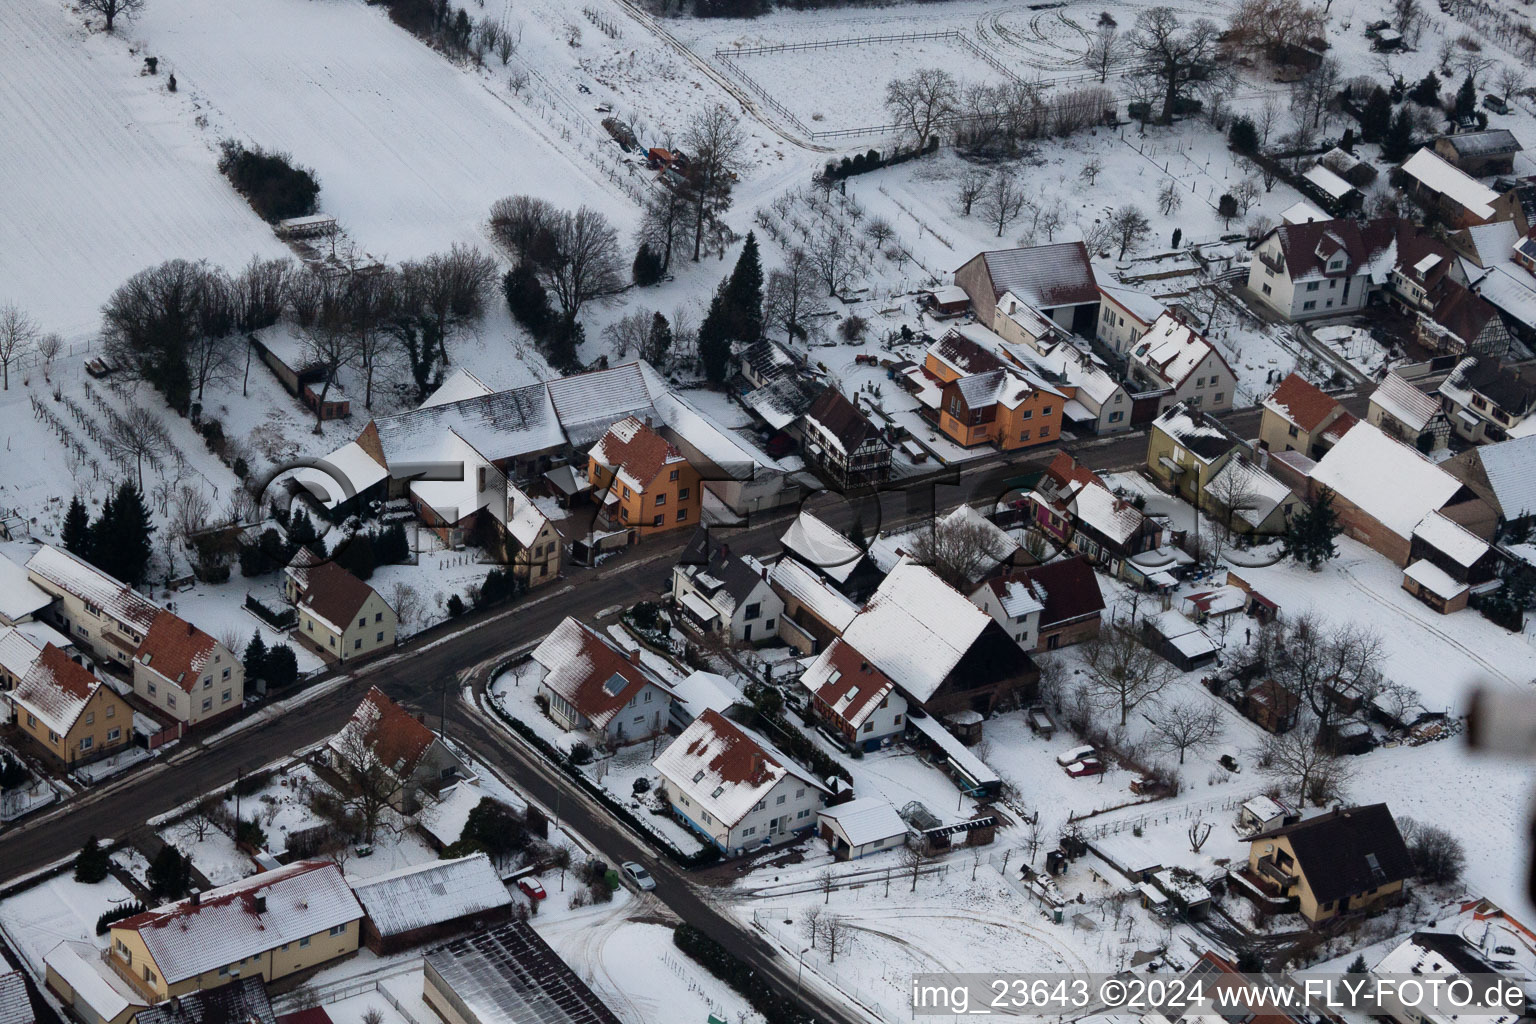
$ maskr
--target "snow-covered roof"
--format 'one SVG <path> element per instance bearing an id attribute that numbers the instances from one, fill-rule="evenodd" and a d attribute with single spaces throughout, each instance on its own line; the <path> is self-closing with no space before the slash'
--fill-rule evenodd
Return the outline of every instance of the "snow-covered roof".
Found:
<path id="1" fill-rule="evenodd" d="M 508 906 L 512 898 L 485 853 L 477 853 L 461 858 L 431 862 L 352 882 L 353 890 L 371 922 L 382 936 L 393 936 L 427 927 L 449 923 L 465 917 Z"/>
<path id="2" fill-rule="evenodd" d="M 1316 164 L 1304 173 L 1303 177 L 1325 194 L 1336 200 L 1341 200 L 1351 192 L 1355 191 L 1354 186 L 1334 172 L 1320 164 Z"/>
<path id="3" fill-rule="evenodd" d="M 445 405 L 471 398 L 481 397 L 492 394 L 494 390 L 465 368 L 457 367 L 447 377 L 440 386 L 429 395 L 419 408 L 428 408 Z"/>
<path id="4" fill-rule="evenodd" d="M 145 1007 L 148 1002 L 102 960 L 100 950 L 92 944 L 75 940 L 66 940 L 53 947 L 44 957 L 44 963 L 66 982 L 72 991 L 103 1020 L 110 1021 L 132 1007 Z M 6 991 L 0 985 L 0 1024 L 6 1022 Z M 30 1013 L 23 989 L 21 1006 Z M 30 1021 L 30 1015 L 23 1019 Z"/>
<path id="5" fill-rule="evenodd" d="M 1472 225 L 1463 230 L 1477 257 L 1476 262 L 1483 268 L 1510 262 L 1515 245 L 1521 240 L 1518 228 L 1512 219 Z"/>
<path id="6" fill-rule="evenodd" d="M 410 482 L 409 488 L 413 496 L 447 524 L 457 524 L 484 508 L 490 508 L 493 514 L 500 518 L 505 477 L 492 461 L 451 427 L 437 434 L 436 442 L 425 455 L 436 471 Z"/>
<path id="7" fill-rule="evenodd" d="M 376 686 L 370 689 L 347 722 L 330 741 L 329 746 L 346 758 L 356 757 L 363 751 L 369 751 L 381 766 L 400 780 L 412 775 L 423 757 L 436 741 L 436 735 L 424 724 Z"/>
<path id="8" fill-rule="evenodd" d="M 16 627 L 6 626 L 0 628 L 0 668 L 19 681 L 26 676 L 42 652 L 45 645 Z"/>
<path id="9" fill-rule="evenodd" d="M 687 710 L 690 717 L 696 718 L 707 709 L 723 713 L 732 706 L 747 703 L 746 698 L 736 684 L 726 677 L 714 672 L 703 670 L 696 670 L 674 684 L 676 698 Z"/>
<path id="10" fill-rule="evenodd" d="M 1512 318 L 1529 327 L 1536 327 L 1536 280 L 1523 270 L 1511 265 L 1496 265 L 1476 283 L 1475 291 L 1478 295 Z"/>
<path id="11" fill-rule="evenodd" d="M 17 706 L 25 709 L 57 735 L 66 738 L 93 696 L 104 684 L 89 670 L 74 661 L 57 646 L 46 645 L 10 694 Z"/>
<path id="12" fill-rule="evenodd" d="M 996 296 L 1011 291 L 1032 306 L 1041 309 L 1094 302 L 1098 299 L 1095 277 L 1084 243 L 1079 241 L 986 252 L 982 254 Z"/>
<path id="13" fill-rule="evenodd" d="M 1405 539 L 1411 537 L 1414 528 L 1426 515 L 1443 507 L 1460 488 L 1460 482 L 1413 449 L 1388 436 L 1369 424 L 1357 424 L 1317 462 L 1310 474 L 1314 481 L 1331 489 Z"/>
<path id="14" fill-rule="evenodd" d="M 18 971 L 0 972 L 0 1024 L 36 1024 L 23 977 Z"/>
<path id="15" fill-rule="evenodd" d="M 856 731 L 893 691 L 895 683 L 864 656 L 839 637 L 818 655 L 801 677 L 799 684 Z"/>
<path id="16" fill-rule="evenodd" d="M 0 618 L 14 623 L 25 620 L 51 603 L 54 598 L 29 580 L 25 568 L 6 557 L 0 555 Z"/>
<path id="17" fill-rule="evenodd" d="M 630 417 L 656 416 L 656 393 L 638 360 L 605 369 L 577 374 L 548 382 L 546 386 L 555 411 L 572 445 L 578 448 L 586 447 L 603 435 L 612 424 Z"/>
<path id="18" fill-rule="evenodd" d="M 1453 599 L 1468 589 L 1467 585 L 1459 582 L 1433 563 L 1425 559 L 1420 559 L 1409 565 L 1404 571 L 1405 576 L 1444 600 Z"/>
<path id="19" fill-rule="evenodd" d="M 1476 448 L 1476 453 L 1504 519 L 1512 521 L 1536 514 L 1536 438 L 1522 437 Z"/>
<path id="20" fill-rule="evenodd" d="M 665 467 L 687 462 L 682 453 L 645 422 L 635 416 L 628 416 L 612 424 L 591 449 L 589 457 L 599 465 L 613 470 L 619 481 L 636 492 L 644 492 Z"/>
<path id="21" fill-rule="evenodd" d="M 508 505 L 505 522 L 509 535 L 525 548 L 531 546 L 549 520 L 530 496 L 509 481 L 507 489 L 507 501 Z"/>
<path id="22" fill-rule="evenodd" d="M 1403 173 L 1416 180 L 1433 192 L 1445 196 L 1462 207 L 1467 213 L 1481 220 L 1492 219 L 1494 212 L 1493 204 L 1500 198 L 1494 190 L 1482 184 L 1441 157 L 1429 147 L 1416 151 L 1401 167 Z"/>
<path id="23" fill-rule="evenodd" d="M 1281 816 L 1285 813 L 1284 809 L 1273 799 L 1267 796 L 1261 795 L 1244 802 L 1243 808 L 1260 821 L 1268 821 Z"/>
<path id="24" fill-rule="evenodd" d="M 1116 495 L 1100 482 L 1096 480 L 1081 486 L 1067 503 L 1067 510 L 1078 523 L 1088 526 L 1116 543 L 1125 544 L 1140 530 L 1145 520 L 1144 515 L 1132 504 Z"/>
<path id="25" fill-rule="evenodd" d="M 1220 502 L 1223 496 L 1240 496 L 1246 500 L 1236 510 L 1237 514 L 1255 528 L 1263 523 L 1292 493 L 1289 487 L 1249 462 L 1245 457 L 1239 455 L 1230 459 L 1206 485 L 1205 493 Z"/>
<path id="26" fill-rule="evenodd" d="M 779 782 L 792 777 L 825 792 L 826 786 L 754 731 L 727 720 L 718 712 L 707 710 L 695 720 L 653 761 L 654 767 L 674 787 L 727 827 L 735 827 Z"/>
<path id="27" fill-rule="evenodd" d="M 1393 371 L 1387 374 L 1370 398 L 1370 403 L 1377 406 L 1386 414 L 1412 431 L 1423 431 L 1440 410 L 1439 400 L 1423 392 Z"/>
<path id="28" fill-rule="evenodd" d="M 484 799 L 489 795 L 481 786 L 477 779 L 463 779 L 441 791 L 435 801 L 428 802 L 417 815 L 418 826 L 427 832 L 443 846 L 450 846 L 461 838 L 470 813 Z"/>
<path id="29" fill-rule="evenodd" d="M 1301 224 L 1324 221 L 1331 219 L 1329 215 L 1311 203 L 1303 199 L 1292 205 L 1282 212 L 1281 217 L 1282 222 L 1286 224 Z"/>
<path id="30" fill-rule="evenodd" d="M 1038 596 L 1027 578 L 999 580 L 999 586 L 994 588 L 1000 604 L 1005 614 L 1016 620 L 1025 616 L 1044 611 L 1043 595 Z"/>
<path id="31" fill-rule="evenodd" d="M 44 544 L 27 562 L 26 568 L 33 577 L 102 609 L 106 615 L 143 632 L 147 631 L 161 609 L 158 605 L 126 585 L 61 548 Z"/>
<path id="32" fill-rule="evenodd" d="M 1225 362 L 1203 335 L 1171 313 L 1163 313 L 1137 342 L 1131 353 L 1132 359 L 1141 364 L 1171 387 L 1177 388 L 1196 371 L 1207 357 L 1214 354 L 1225 367 Z"/>
<path id="33" fill-rule="evenodd" d="M 311 464 L 296 468 L 289 474 L 293 480 L 303 486 L 314 499 L 329 509 L 375 485 L 387 477 L 389 471 L 357 441 L 353 440 Z"/>
<path id="34" fill-rule="evenodd" d="M 168 904 L 116 923 L 111 928 L 137 932 L 167 985 L 173 985 L 202 973 L 360 919 L 364 912 L 335 863 L 304 860 L 200 894 L 196 906 L 190 899 Z"/>
<path id="35" fill-rule="evenodd" d="M 844 632 L 844 638 L 919 702 L 929 700 L 991 621 L 990 617 L 925 567 L 902 560 L 882 582 L 865 607 Z"/>
<path id="36" fill-rule="evenodd" d="M 619 650 L 594 630 L 569 615 L 534 649 L 532 657 L 547 671 L 540 684 L 566 700 L 598 729 L 604 729 L 629 701 L 648 684 L 671 696 L 671 688 L 642 665 L 639 658 Z"/>
<path id="37" fill-rule="evenodd" d="M 1155 297 L 1139 290 L 1114 283 L 1110 283 L 1101 278 L 1098 283 L 1099 290 L 1106 299 L 1123 309 L 1141 324 L 1149 326 L 1166 311 L 1166 306 Z"/>
<path id="38" fill-rule="evenodd" d="M 931 293 L 935 301 L 942 305 L 946 305 L 969 301 L 966 292 L 958 285 L 951 284 L 935 288 Z"/>
<path id="39" fill-rule="evenodd" d="M 620 1018 L 610 1011 L 560 956 L 555 953 L 536 931 L 523 922 L 512 922 L 494 929 L 461 937 L 429 951 L 424 958 L 430 975 L 438 979 L 468 1011 L 469 1018 L 485 1024 L 512 1022 L 532 1024 L 620 1024 Z"/>
<path id="40" fill-rule="evenodd" d="M 488 458 L 499 462 L 524 455 L 557 449 L 567 442 L 547 385 L 536 384 L 422 408 L 374 420 L 381 449 L 395 477 L 409 476 L 420 468 L 419 464 L 432 459 L 441 442 L 440 435 L 449 428 L 472 440 L 477 449 Z"/>
<path id="41" fill-rule="evenodd" d="M 1217 646 L 1203 630 L 1180 612 L 1171 609 L 1148 619 L 1158 634 L 1185 657 L 1193 658 L 1216 652 Z"/>
<path id="42" fill-rule="evenodd" d="M 859 611 L 858 606 L 795 558 L 783 558 L 772 567 L 769 578 L 770 583 L 783 597 L 792 598 L 838 633 L 845 629 Z"/>
<path id="43" fill-rule="evenodd" d="M 1431 512 L 1414 528 L 1413 537 L 1422 540 L 1460 565 L 1469 568 L 1490 551 L 1488 543 L 1457 523 L 1438 512 Z"/>
<path id="44" fill-rule="evenodd" d="M 665 432 L 669 431 L 677 441 L 733 479 L 742 480 L 752 479 L 764 470 L 783 470 L 784 466 L 742 435 L 722 428 L 709 416 L 683 396 L 666 390 L 666 385 L 647 364 L 641 363 L 643 375 L 650 382 L 654 398 L 654 407 Z"/>
<path id="45" fill-rule="evenodd" d="M 1464 157 L 1470 156 L 1475 157 L 1512 154 L 1521 151 L 1523 147 L 1509 130 L 1500 128 L 1492 128 L 1482 130 L 1452 134 L 1442 137 L 1458 155 Z"/>
<path id="46" fill-rule="evenodd" d="M 784 548 L 822 574 L 839 583 L 845 583 L 856 568 L 864 553 L 856 544 L 809 511 L 802 510 L 779 539 Z"/>
<path id="47" fill-rule="evenodd" d="M 1291 424 L 1307 432 L 1313 431 L 1332 415 L 1341 410 L 1339 402 L 1298 374 L 1293 372 L 1287 376 L 1262 404 L 1264 408 L 1275 413 Z"/>
<path id="48" fill-rule="evenodd" d="M 908 828 L 893 805 L 882 799 L 871 797 L 861 797 L 850 801 L 822 809 L 818 814 L 821 819 L 834 822 L 850 845 L 857 847 L 882 840 L 907 835 Z"/>

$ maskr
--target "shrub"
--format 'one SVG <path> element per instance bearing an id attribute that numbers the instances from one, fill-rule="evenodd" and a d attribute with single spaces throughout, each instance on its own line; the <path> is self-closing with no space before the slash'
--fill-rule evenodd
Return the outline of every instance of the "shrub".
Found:
<path id="1" fill-rule="evenodd" d="M 571 747 L 569 753 L 569 758 L 573 764 L 582 765 L 589 763 L 592 758 L 592 751 L 587 743 L 580 741 L 576 741 Z"/>
<path id="2" fill-rule="evenodd" d="M 853 314 L 844 319 L 838 326 L 840 336 L 847 342 L 855 342 L 862 338 L 867 328 L 867 320 L 860 316 Z"/>
<path id="3" fill-rule="evenodd" d="M 632 266 L 633 281 L 637 286 L 646 287 L 659 283 L 665 274 L 661 257 L 646 243 L 642 242 L 637 251 Z"/>
<path id="4" fill-rule="evenodd" d="M 292 165 L 290 156 L 280 153 L 268 153 L 260 148 L 248 149 L 241 143 L 226 139 L 221 145 L 219 168 L 262 218 L 270 222 L 314 213 L 320 186 L 309 169 Z"/>
<path id="5" fill-rule="evenodd" d="M 130 901 L 122 905 L 113 908 L 103 913 L 98 917 L 95 928 L 95 934 L 99 936 L 107 934 L 110 925 L 115 922 L 135 915 L 144 912 L 145 908 L 143 904 L 137 901 Z"/>
<path id="6" fill-rule="evenodd" d="M 100 846 L 95 835 L 89 837 L 75 860 L 74 869 L 74 880 L 87 884 L 99 883 L 107 877 L 109 866 L 108 852 Z"/>
<path id="7" fill-rule="evenodd" d="M 446 603 L 445 610 L 450 618 L 456 618 L 462 615 L 466 609 L 463 599 L 456 593 L 449 597 Z"/>
<path id="8" fill-rule="evenodd" d="M 738 959 L 724 947 L 690 925 L 682 924 L 674 930 L 674 944 L 680 951 L 703 966 L 747 999 L 769 1024 L 813 1024 L 813 1018 L 788 1000 L 759 973 Z"/>

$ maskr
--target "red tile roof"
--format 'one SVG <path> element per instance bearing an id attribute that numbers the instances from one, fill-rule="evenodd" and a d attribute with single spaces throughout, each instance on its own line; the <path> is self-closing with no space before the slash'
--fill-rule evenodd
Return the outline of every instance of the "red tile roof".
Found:
<path id="1" fill-rule="evenodd" d="M 679 450 L 648 425 L 636 417 L 631 416 L 613 424 L 592 449 L 590 455 L 600 465 L 613 468 L 633 489 L 643 491 L 660 473 L 667 464 L 686 461 Z"/>
<path id="2" fill-rule="evenodd" d="M 534 650 L 532 657 L 547 670 L 542 684 L 566 700 L 599 729 L 605 728 L 615 715 L 648 684 L 667 689 L 634 659 L 614 647 L 590 628 L 568 616 Z M 607 684 L 616 677 L 621 681 L 610 688 Z"/>
<path id="3" fill-rule="evenodd" d="M 337 742 L 346 743 L 351 736 L 358 736 L 373 752 L 380 763 L 402 778 L 412 774 L 421 758 L 435 741 L 436 736 L 429 728 L 378 688 L 372 687 L 347 724 L 337 736 Z"/>
<path id="4" fill-rule="evenodd" d="M 987 584 L 1000 599 L 1010 582 L 1023 582 L 1030 586 L 1031 591 L 1041 596 L 1043 607 L 1039 627 L 1043 631 L 1058 624 L 1101 613 L 1106 606 L 1094 570 L 1084 557 L 1076 556 L 1026 569 L 1021 569 L 989 580 Z"/>
<path id="5" fill-rule="evenodd" d="M 838 637 L 827 652 L 827 681 L 823 682 L 815 692 L 815 696 L 838 716 L 857 729 L 867 717 L 894 689 L 894 682 L 849 644 Z"/>
<path id="6" fill-rule="evenodd" d="M 1312 432 L 1340 407 L 1338 402 L 1296 373 L 1290 373 L 1263 404 L 1304 431 Z"/>
<path id="7" fill-rule="evenodd" d="M 135 653 L 135 659 L 189 693 L 193 690 L 217 644 L 214 638 L 173 613 L 162 610 L 157 615 Z"/>

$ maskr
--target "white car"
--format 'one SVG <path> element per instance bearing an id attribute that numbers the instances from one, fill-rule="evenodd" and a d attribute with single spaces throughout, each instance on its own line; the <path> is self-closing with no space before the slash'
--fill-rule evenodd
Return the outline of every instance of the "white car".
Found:
<path id="1" fill-rule="evenodd" d="M 625 862 L 621 864 L 621 869 L 641 891 L 653 891 L 656 887 L 656 881 L 643 866 L 635 862 Z"/>
<path id="2" fill-rule="evenodd" d="M 1057 756 L 1057 763 L 1064 767 L 1093 756 L 1096 752 L 1094 747 L 1090 745 L 1083 745 L 1067 751 Z"/>

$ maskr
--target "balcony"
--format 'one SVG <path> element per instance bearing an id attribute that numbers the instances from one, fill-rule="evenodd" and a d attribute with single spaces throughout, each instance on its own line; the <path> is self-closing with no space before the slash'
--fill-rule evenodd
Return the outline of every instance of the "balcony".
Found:
<path id="1" fill-rule="evenodd" d="M 1261 250 L 1257 254 L 1259 260 L 1263 265 L 1276 273 L 1285 274 L 1285 266 L 1283 256 L 1270 254 Z"/>
<path id="2" fill-rule="evenodd" d="M 1297 881 L 1296 877 L 1278 865 L 1272 856 L 1266 856 L 1259 859 L 1257 866 L 1261 881 L 1277 889 L 1279 894 L 1283 894 L 1291 888 Z"/>

